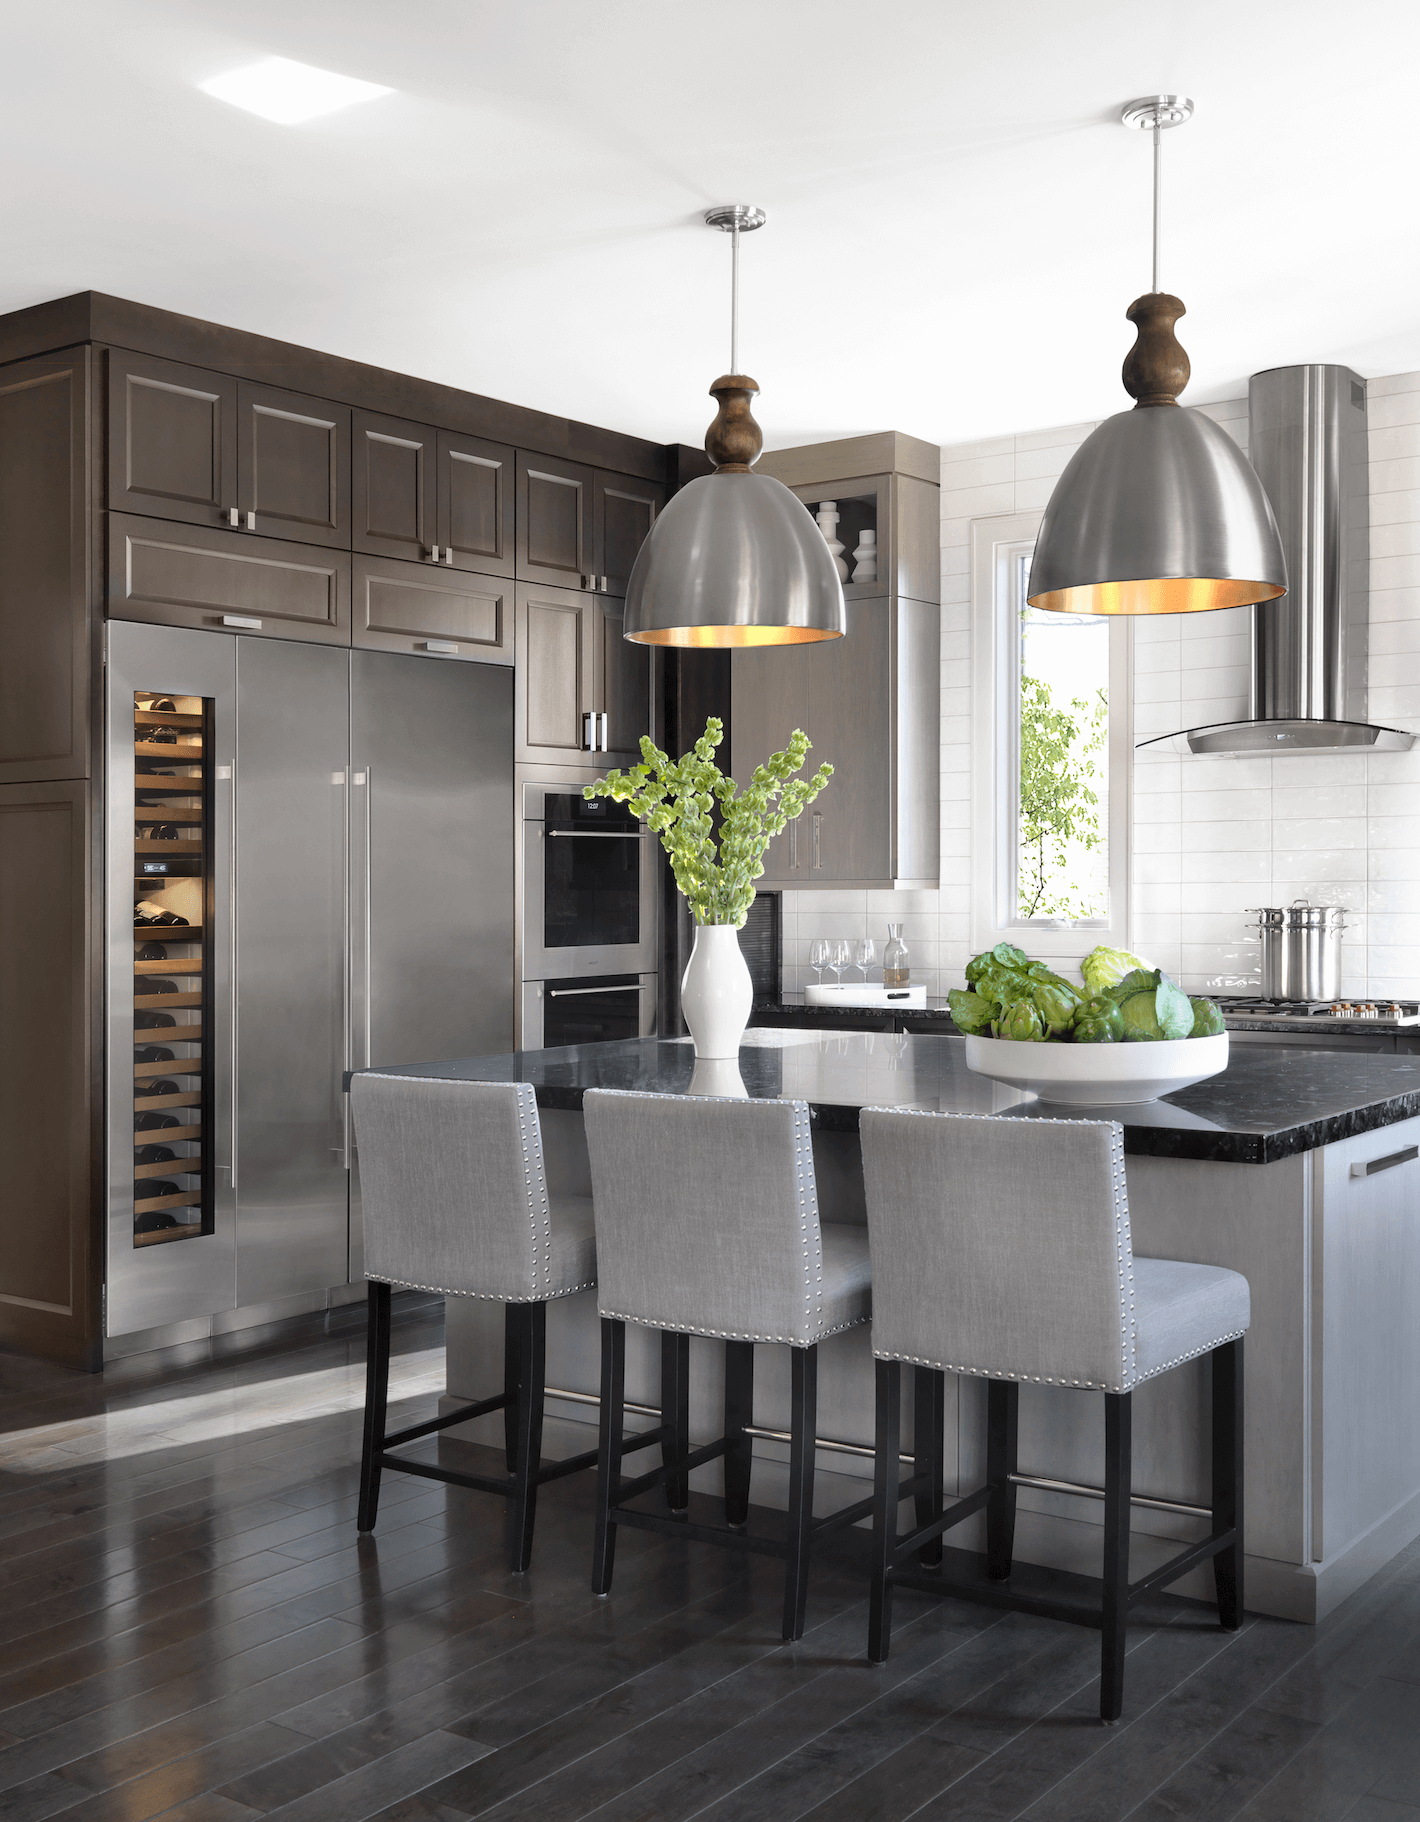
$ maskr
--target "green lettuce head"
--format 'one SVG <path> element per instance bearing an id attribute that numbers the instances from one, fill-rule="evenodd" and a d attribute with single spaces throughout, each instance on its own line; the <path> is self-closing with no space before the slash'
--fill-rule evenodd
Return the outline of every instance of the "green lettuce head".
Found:
<path id="1" fill-rule="evenodd" d="M 949 1008 L 952 1019 L 960 1031 L 967 1035 L 989 1035 L 992 1019 L 1000 1009 L 996 1000 L 974 991 L 953 989 L 948 992 Z"/>
<path id="2" fill-rule="evenodd" d="M 1133 970 L 1147 970 L 1148 964 L 1127 951 L 1099 945 L 1085 957 L 1081 964 L 1081 972 L 1086 985 L 1092 993 L 1097 994 L 1119 983 Z"/>

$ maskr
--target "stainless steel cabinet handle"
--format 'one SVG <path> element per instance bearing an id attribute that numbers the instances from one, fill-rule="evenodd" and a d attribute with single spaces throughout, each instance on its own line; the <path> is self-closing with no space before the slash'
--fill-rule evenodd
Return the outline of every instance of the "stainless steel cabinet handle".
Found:
<path id="1" fill-rule="evenodd" d="M 447 545 L 444 549 L 444 562 L 446 566 L 452 566 L 453 558 L 452 547 Z"/>
<path id="2" fill-rule="evenodd" d="M 626 985 L 575 989 L 547 989 L 547 997 L 575 997 L 596 994 L 638 992 L 642 991 L 640 983 Z"/>
<path id="3" fill-rule="evenodd" d="M 790 855 L 789 864 L 790 870 L 798 870 L 798 824 L 796 819 L 789 823 L 789 835 L 790 839 L 789 846 Z"/>
<path id="4" fill-rule="evenodd" d="M 429 560 L 436 564 L 440 561 L 440 547 L 436 544 L 428 551 Z"/>
<path id="5" fill-rule="evenodd" d="M 240 524 L 240 515 L 237 507 L 231 507 L 226 510 L 224 515 L 229 525 L 234 528 L 239 528 Z"/>
<path id="6" fill-rule="evenodd" d="M 599 712 L 600 750 L 604 752 L 609 751 L 609 718 L 607 710 Z"/>
<path id="7" fill-rule="evenodd" d="M 419 642 L 420 648 L 430 653 L 448 655 L 457 655 L 460 649 L 458 644 L 450 641 L 433 639 Z"/>
<path id="8" fill-rule="evenodd" d="M 262 630 L 263 622 L 260 618 L 231 614 L 223 614 L 220 622 L 225 626 L 240 630 Z"/>
<path id="9" fill-rule="evenodd" d="M 256 514 L 254 510 L 248 510 L 246 517 L 246 529 L 256 531 Z"/>
<path id="10" fill-rule="evenodd" d="M 596 752 L 595 716 L 592 711 L 583 712 L 582 721 L 582 746 L 584 750 Z"/>
<path id="11" fill-rule="evenodd" d="M 812 816 L 811 835 L 811 869 L 820 870 L 822 866 L 821 841 L 821 826 L 822 818 L 820 813 L 815 812 Z"/>
<path id="12" fill-rule="evenodd" d="M 1420 1145 L 1412 1145 L 1385 1156 L 1365 1162 L 1353 1162 L 1350 1168 L 1350 1175 L 1354 1178 L 1363 1178 L 1417 1159 L 1420 1155 Z"/>

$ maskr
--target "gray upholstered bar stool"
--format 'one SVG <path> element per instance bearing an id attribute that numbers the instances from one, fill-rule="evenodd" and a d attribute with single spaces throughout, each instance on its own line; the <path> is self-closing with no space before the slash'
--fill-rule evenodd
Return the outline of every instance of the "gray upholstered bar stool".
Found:
<path id="1" fill-rule="evenodd" d="M 1103 1392 L 1105 1408 L 1104 1570 L 1097 1623 L 1103 1631 L 1100 1718 L 1113 1722 L 1122 1712 L 1127 1611 L 1143 1593 L 1167 1585 L 1212 1558 L 1220 1624 L 1235 1631 L 1243 1610 L 1243 1337 L 1251 1319 L 1248 1280 L 1222 1267 L 1133 1256 L 1121 1126 L 1111 1122 L 988 1117 L 865 1109 L 860 1120 L 874 1285 L 877 1428 L 869 1658 L 882 1663 L 889 1653 L 893 1585 L 937 1589 L 1078 1622 L 1079 1608 L 994 1587 L 1011 1576 L 1015 1513 L 1019 1384 L 1044 1384 Z M 1212 1356 L 1212 1492 L 1210 1536 L 1130 1585 L 1131 1392 L 1140 1384 L 1205 1353 Z M 902 1363 L 988 1378 L 987 1482 L 943 1512 L 940 1429 L 935 1460 L 913 1464 L 934 1479 L 930 1516 L 905 1540 L 896 1535 L 899 1488 L 899 1376 Z M 986 1582 L 952 1587 L 908 1561 L 950 1527 L 984 1506 L 987 1525 Z"/>
<path id="2" fill-rule="evenodd" d="M 867 1517 L 870 1498 L 816 1522 L 812 1519 L 818 1342 L 869 1319 L 871 1294 L 866 1230 L 819 1220 L 807 1104 L 592 1090 L 583 1098 L 598 1232 L 601 1328 L 601 1417 L 593 1591 L 610 1592 L 617 1525 L 669 1532 L 786 1559 L 783 1637 L 794 1640 L 803 1634 L 811 1535 Z M 786 1542 L 746 1533 L 752 1459 L 754 1344 L 780 1344 L 791 1348 L 792 1392 L 788 1533 Z M 677 1364 L 673 1377 L 682 1390 L 673 1461 L 626 1483 L 621 1477 L 626 1322 L 662 1330 L 664 1388 L 668 1353 Z M 690 1450 L 686 1393 L 691 1334 L 725 1341 L 724 1433 L 716 1442 Z M 724 1457 L 726 1528 L 688 1524 L 683 1518 L 632 1509 L 630 1501 L 661 1482 L 680 1489 L 677 1505 L 685 1506 L 687 1477 L 694 1467 Z"/>
<path id="3" fill-rule="evenodd" d="M 535 1092 L 530 1085 L 404 1078 L 386 1074 L 357 1074 L 351 1080 L 351 1103 L 359 1151 L 369 1329 L 366 1403 L 358 1529 L 371 1532 L 376 1522 L 381 1469 L 388 1468 L 511 1497 L 513 1512 L 511 1568 L 521 1573 L 530 1563 L 538 1486 L 595 1464 L 596 1451 L 542 1465 L 546 1304 L 596 1284 L 596 1252 L 591 1198 L 554 1196 L 547 1192 Z M 391 1435 L 385 1433 L 390 1354 L 390 1298 L 392 1285 L 505 1303 L 505 1378 L 501 1393 Z M 389 1451 L 424 1435 L 499 1409 L 505 1412 L 506 1479 L 466 1474 L 397 1457 Z"/>

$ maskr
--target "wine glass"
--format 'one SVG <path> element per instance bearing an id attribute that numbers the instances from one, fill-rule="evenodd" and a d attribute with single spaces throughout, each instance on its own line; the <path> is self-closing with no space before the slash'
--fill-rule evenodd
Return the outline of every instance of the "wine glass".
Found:
<path id="1" fill-rule="evenodd" d="M 841 985 L 842 972 L 851 962 L 852 952 L 847 939 L 841 938 L 834 943 L 830 965 L 835 973 L 837 984 Z"/>
<path id="2" fill-rule="evenodd" d="M 810 952 L 810 964 L 814 969 L 817 977 L 816 984 L 822 985 L 823 969 L 828 965 L 830 956 L 830 946 L 827 938 L 814 939 Z"/>
<path id="3" fill-rule="evenodd" d="M 862 972 L 864 984 L 868 983 L 868 971 L 875 959 L 876 953 L 875 943 L 871 937 L 864 936 L 856 943 L 856 964 Z"/>

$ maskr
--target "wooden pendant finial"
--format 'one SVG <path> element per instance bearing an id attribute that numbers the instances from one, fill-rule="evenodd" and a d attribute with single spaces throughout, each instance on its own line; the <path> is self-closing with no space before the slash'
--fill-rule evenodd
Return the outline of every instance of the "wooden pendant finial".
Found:
<path id="1" fill-rule="evenodd" d="M 1183 302 L 1172 294 L 1152 293 L 1136 298 L 1125 314 L 1136 325 L 1137 340 L 1123 363 L 1122 377 L 1125 390 L 1136 400 L 1136 407 L 1177 404 L 1177 395 L 1187 386 L 1191 370 L 1188 355 L 1175 338 L 1174 323 L 1186 312 Z"/>
<path id="2" fill-rule="evenodd" d="M 705 447 L 719 472 L 749 472 L 762 449 L 762 432 L 752 413 L 751 396 L 760 392 L 756 381 L 746 375 L 723 375 L 712 384 L 709 393 L 718 401 L 719 409 L 706 434 Z"/>

